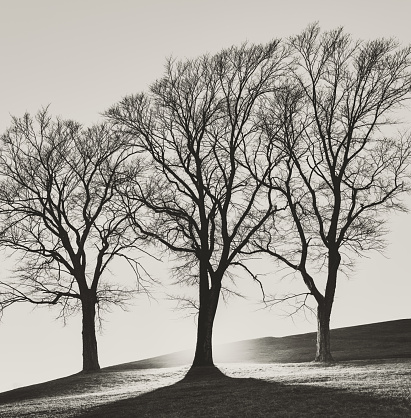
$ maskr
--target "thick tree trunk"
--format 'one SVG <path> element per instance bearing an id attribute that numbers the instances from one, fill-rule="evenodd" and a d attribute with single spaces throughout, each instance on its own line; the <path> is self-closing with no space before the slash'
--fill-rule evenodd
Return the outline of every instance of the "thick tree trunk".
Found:
<path id="1" fill-rule="evenodd" d="M 213 366 L 212 341 L 213 324 L 218 304 L 220 289 L 220 285 L 217 289 L 213 286 L 208 292 L 208 297 L 204 297 L 199 309 L 197 335 L 197 339 L 195 355 L 192 367 Z"/>
<path id="2" fill-rule="evenodd" d="M 98 359 L 98 355 L 96 334 L 95 327 L 96 301 L 96 298 L 89 290 L 87 294 L 82 296 L 82 332 L 83 354 L 83 372 L 91 372 L 100 370 L 100 367 Z"/>
<path id="3" fill-rule="evenodd" d="M 317 310 L 317 348 L 315 361 L 322 362 L 334 362 L 333 358 L 331 354 L 330 333 L 330 318 L 336 289 L 337 275 L 341 260 L 341 256 L 336 248 L 331 247 L 329 251 L 329 256 L 328 275 L 324 299 L 320 300 L 317 300 L 318 305 Z"/>
<path id="4" fill-rule="evenodd" d="M 315 361 L 320 362 L 332 362 L 333 358 L 331 354 L 330 335 L 330 319 L 331 309 L 326 307 L 324 302 L 323 304 L 318 304 L 317 311 L 317 339 L 316 354 Z"/>
<path id="5" fill-rule="evenodd" d="M 209 288 L 208 277 L 207 271 L 200 267 L 200 302 L 198 318 L 197 335 L 197 340 L 195 354 L 192 367 L 197 367 L 214 366 L 212 350 L 212 337 L 213 325 L 219 299 L 221 286 L 220 281 L 218 281 Z"/>

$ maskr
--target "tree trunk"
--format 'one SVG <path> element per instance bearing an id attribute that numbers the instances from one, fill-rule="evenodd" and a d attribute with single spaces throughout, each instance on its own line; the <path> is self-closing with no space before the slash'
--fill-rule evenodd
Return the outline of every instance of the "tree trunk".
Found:
<path id="1" fill-rule="evenodd" d="M 89 290 L 88 290 L 87 294 L 82 296 L 82 332 L 83 354 L 83 372 L 91 372 L 100 370 L 100 367 L 98 359 L 97 343 L 95 327 L 96 299 L 95 295 Z"/>
<path id="2" fill-rule="evenodd" d="M 212 333 L 214 320 L 218 304 L 221 286 L 221 282 L 218 280 L 209 287 L 208 274 L 206 269 L 200 264 L 200 299 L 197 330 L 197 340 L 195 354 L 192 367 L 214 366 L 212 350 Z"/>
<path id="3" fill-rule="evenodd" d="M 197 331 L 197 339 L 195 355 L 192 367 L 213 366 L 212 341 L 212 337 L 213 325 L 218 303 L 219 295 L 219 291 L 212 287 L 208 292 L 207 302 L 204 301 L 207 298 L 203 298 L 203 302 L 204 303 L 200 303 Z"/>
<path id="4" fill-rule="evenodd" d="M 323 362 L 325 363 L 334 361 L 331 354 L 330 337 L 330 322 L 331 308 L 327 308 L 325 303 L 319 303 L 317 309 L 317 345 L 315 361 L 318 362 Z"/>
<path id="5" fill-rule="evenodd" d="M 336 248 L 331 247 L 329 253 L 328 276 L 324 298 L 321 300 L 317 300 L 318 305 L 317 310 L 317 348 L 315 361 L 322 362 L 334 362 L 333 358 L 331 354 L 330 335 L 330 318 L 336 289 L 337 275 L 341 260 L 341 256 Z"/>

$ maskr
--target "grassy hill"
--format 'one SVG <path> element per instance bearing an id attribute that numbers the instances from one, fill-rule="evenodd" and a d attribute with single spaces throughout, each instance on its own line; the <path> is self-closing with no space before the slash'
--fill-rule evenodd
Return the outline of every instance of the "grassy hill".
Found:
<path id="1" fill-rule="evenodd" d="M 411 357 L 411 318 L 399 320 L 335 329 L 331 331 L 331 348 L 335 361 L 370 359 Z M 235 342 L 214 347 L 214 359 L 216 364 L 223 363 L 297 363 L 313 361 L 315 354 L 316 332 L 278 338 L 274 337 L 268 337 Z M 129 369 L 138 369 L 170 367 L 189 365 L 194 357 L 191 350 L 183 351 L 110 367 L 114 370 Z"/>
<path id="2" fill-rule="evenodd" d="M 78 374 L 48 382 L 0 393 L 0 417 L 7 418 L 24 416 L 47 417 L 158 417 L 211 417 L 262 417 L 269 416 L 310 417 L 314 416 L 335 417 L 369 416 L 376 417 L 411 417 L 411 319 L 407 319 L 332 330 L 333 352 L 337 363 L 330 366 L 312 362 L 315 350 L 315 334 L 311 333 L 280 338 L 262 338 L 223 345 L 215 348 L 215 358 L 218 368 L 193 372 L 189 368 L 192 358 L 192 352 L 180 352 L 105 368 L 94 374 Z"/>

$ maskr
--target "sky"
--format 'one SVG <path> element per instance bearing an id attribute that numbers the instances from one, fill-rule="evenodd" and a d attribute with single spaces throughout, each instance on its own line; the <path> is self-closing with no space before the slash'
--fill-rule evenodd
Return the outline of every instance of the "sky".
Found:
<path id="1" fill-rule="evenodd" d="M 26 112 L 34 113 L 48 105 L 51 114 L 90 125 L 101 120 L 101 113 L 126 95 L 143 91 L 162 74 L 166 57 L 191 58 L 245 42 L 265 42 L 299 33 L 310 23 L 317 21 L 324 30 L 343 26 L 354 38 L 369 39 L 392 36 L 405 45 L 411 43 L 411 3 L 404 0 L 347 0 L 343 1 L 323 0 L 252 0 L 39 0 L 0 0 L 0 131 L 4 131 L 10 123 L 11 116 L 21 116 Z M 81 370 L 81 317 L 70 318 L 66 326 L 56 318 L 57 310 L 21 305 L 9 307 L 0 323 L 0 391 L 68 375 Z M 411 213 L 392 216 L 390 224 L 389 245 L 384 255 L 373 253 L 358 262 L 355 271 L 347 277 L 340 277 L 331 323 L 333 328 L 406 318 L 410 318 L 411 279 L 408 266 L 409 250 L 408 238 L 411 232 Z M 98 341 L 101 366 L 127 362 L 184 349 L 194 349 L 196 333 L 195 319 L 173 309 L 175 303 L 165 299 L 169 288 L 165 286 L 155 291 L 156 301 L 140 294 L 126 312 L 115 308 L 106 317 Z M 316 331 L 316 324 L 314 316 L 289 316 L 290 308 L 283 306 L 270 310 L 260 308 L 258 287 L 242 279 L 238 287 L 248 298 L 231 298 L 226 305 L 220 303 L 214 327 L 214 344 L 268 336 L 281 336 Z M 289 284 L 290 278 L 282 279 L 278 272 L 267 276 L 268 287 L 276 291 Z M 167 283 L 170 275 L 167 264 L 148 266 L 163 283 Z M 6 277 L 9 263 L 2 255 L 1 279 Z M 276 269 L 269 261 L 264 261 L 268 273 Z M 118 276 L 127 276 L 128 272 L 119 268 Z M 298 278 L 292 282 L 298 288 Z"/>

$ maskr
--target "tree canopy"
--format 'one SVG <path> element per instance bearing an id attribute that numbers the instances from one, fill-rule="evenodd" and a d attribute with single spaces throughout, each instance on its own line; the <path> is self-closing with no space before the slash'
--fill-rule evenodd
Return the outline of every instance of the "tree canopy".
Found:
<path id="1" fill-rule="evenodd" d="M 1 244 L 13 250 L 20 258 L 15 270 L 14 280 L 2 281 L 2 297 L 0 303 L 3 308 L 17 302 L 27 302 L 60 306 L 60 314 L 63 318 L 81 309 L 83 317 L 83 339 L 84 369 L 98 369 L 97 351 L 94 326 L 96 306 L 99 310 L 107 308 L 111 304 L 122 304 L 134 294 L 138 287 L 130 288 L 113 283 L 107 268 L 114 258 L 122 258 L 128 262 L 136 274 L 139 285 L 144 284 L 138 270 L 138 262 L 132 250 L 138 249 L 141 236 L 129 233 L 130 223 L 120 197 L 120 191 L 131 178 L 135 179 L 140 170 L 134 158 L 134 166 L 127 165 L 128 160 L 136 151 L 120 137 L 116 136 L 108 123 L 86 129 L 74 122 L 51 118 L 46 110 L 41 110 L 34 119 L 28 115 L 21 118 L 14 118 L 12 125 L 2 137 L 2 150 L 0 158 L 0 192 Z"/>

